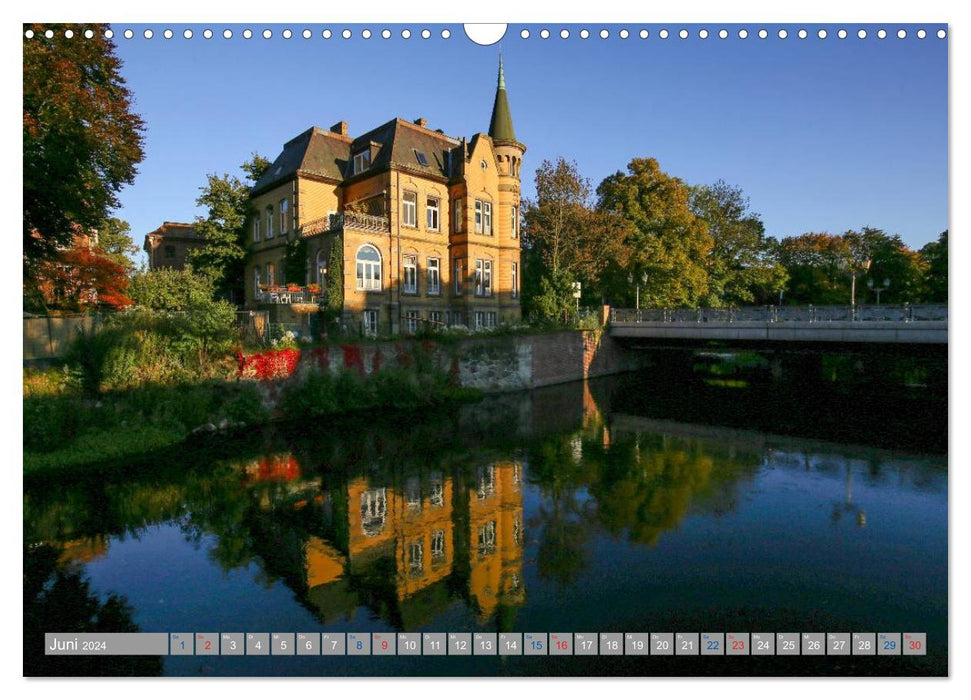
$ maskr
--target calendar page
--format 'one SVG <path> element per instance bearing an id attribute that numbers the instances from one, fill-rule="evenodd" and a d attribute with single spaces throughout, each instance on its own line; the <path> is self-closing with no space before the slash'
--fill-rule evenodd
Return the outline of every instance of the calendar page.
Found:
<path id="1" fill-rule="evenodd" d="M 949 674 L 948 439 L 949 24 L 938 22 L 587 21 L 468 24 L 457 22 L 327 21 L 325 7 L 306 22 L 23 23 L 23 675 L 33 677 L 945 677 Z"/>

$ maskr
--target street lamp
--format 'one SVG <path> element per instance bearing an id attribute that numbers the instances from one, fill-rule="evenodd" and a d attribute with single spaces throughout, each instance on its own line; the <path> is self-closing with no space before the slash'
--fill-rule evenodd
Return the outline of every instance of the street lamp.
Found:
<path id="1" fill-rule="evenodd" d="M 867 280 L 867 285 L 870 290 L 876 293 L 877 298 L 876 303 L 878 306 L 880 303 L 880 293 L 885 290 L 889 288 L 890 284 L 890 280 L 884 277 L 882 285 L 875 285 L 873 278 Z"/>
<path id="2" fill-rule="evenodd" d="M 851 284 L 851 314 L 852 320 L 856 320 L 856 301 L 855 297 L 856 285 L 856 277 L 859 271 L 868 272 L 872 262 L 869 258 L 860 263 L 859 270 L 856 266 L 851 269 L 851 275 L 852 279 Z"/>
<path id="3" fill-rule="evenodd" d="M 642 283 L 646 285 L 647 277 L 648 277 L 646 272 L 641 274 L 639 281 L 635 287 L 635 293 L 636 297 L 635 307 L 638 312 L 640 307 L 639 300 L 639 288 Z M 628 276 L 628 281 L 630 285 L 635 283 L 634 277 L 631 272 Z"/>

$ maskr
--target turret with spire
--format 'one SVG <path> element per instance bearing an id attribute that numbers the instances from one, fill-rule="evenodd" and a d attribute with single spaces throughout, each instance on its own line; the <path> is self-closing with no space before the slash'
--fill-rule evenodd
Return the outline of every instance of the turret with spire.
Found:
<path id="1" fill-rule="evenodd" d="M 500 53 L 499 62 L 498 83 L 490 125 L 489 134 L 495 142 L 515 142 L 516 140 L 507 97 L 502 57 Z"/>
<path id="2" fill-rule="evenodd" d="M 526 152 L 526 147 L 516 139 L 507 95 L 503 62 L 500 53 L 497 87 L 490 124 L 489 133 L 495 147 L 500 166 L 500 172 L 503 176 L 515 178 L 518 191 L 520 165 L 522 155 Z"/>
<path id="3" fill-rule="evenodd" d="M 499 249 L 499 274 L 503 284 L 515 284 L 517 289 L 503 293 L 500 285 L 500 313 L 505 322 L 518 322 L 521 317 L 518 293 L 521 281 L 519 224 L 520 214 L 520 178 L 522 159 L 527 147 L 517 140 L 512 121 L 507 93 L 503 62 L 500 53 L 497 87 L 489 130 L 498 169 L 498 236 L 496 242 Z"/>

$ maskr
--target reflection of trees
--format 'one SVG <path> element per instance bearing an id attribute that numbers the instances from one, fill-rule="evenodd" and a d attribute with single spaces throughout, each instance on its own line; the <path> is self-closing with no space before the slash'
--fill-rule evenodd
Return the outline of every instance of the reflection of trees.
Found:
<path id="1" fill-rule="evenodd" d="M 591 494 L 596 500 L 599 519 L 604 528 L 615 535 L 626 531 L 631 540 L 653 546 L 664 531 L 675 528 L 686 512 L 693 495 L 707 484 L 713 465 L 713 459 L 702 452 L 670 449 L 648 452 L 634 448 L 627 464 L 614 464 L 617 468 L 606 473 L 601 481 L 591 486 Z"/>
<path id="2" fill-rule="evenodd" d="M 540 548 L 538 563 L 541 572 L 565 585 L 573 581 L 583 566 L 583 550 L 593 523 L 597 523 L 613 535 L 625 535 L 637 543 L 655 545 L 662 532 L 675 528 L 691 507 L 719 513 L 734 509 L 738 484 L 753 475 L 762 462 L 759 451 L 742 450 L 701 439 L 673 437 L 655 432 L 623 432 L 607 446 L 594 430 L 544 440 L 533 453 L 530 475 L 547 497 L 539 509 Z M 587 503 L 578 500 L 584 489 L 591 499 Z"/>
<path id="3" fill-rule="evenodd" d="M 24 552 L 24 674 L 31 676 L 138 676 L 161 675 L 162 657 L 136 656 L 45 656 L 44 651 L 44 634 L 48 632 L 73 633 L 108 632 L 139 632 L 132 619 L 133 611 L 123 597 L 111 594 L 102 600 L 91 591 L 91 583 L 77 571 L 56 566 L 60 552 L 55 547 L 41 546 Z"/>
<path id="4" fill-rule="evenodd" d="M 582 443 L 578 442 L 579 436 L 560 435 L 543 439 L 532 453 L 529 469 L 530 479 L 539 485 L 545 499 L 539 506 L 538 515 L 530 524 L 531 528 L 539 533 L 537 561 L 538 572 L 541 577 L 554 580 L 561 586 L 568 586 L 577 579 L 585 566 L 585 546 L 590 534 L 590 513 L 579 497 L 578 490 L 596 479 L 596 474 L 589 471 L 594 465 L 582 458 Z M 577 454 L 578 443 L 581 448 Z"/>

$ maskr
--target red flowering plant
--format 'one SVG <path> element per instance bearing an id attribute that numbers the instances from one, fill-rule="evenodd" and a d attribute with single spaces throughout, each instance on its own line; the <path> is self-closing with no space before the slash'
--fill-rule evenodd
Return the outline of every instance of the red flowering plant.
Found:
<path id="1" fill-rule="evenodd" d="M 296 349 L 284 349 L 280 350 L 270 350 L 247 357 L 238 349 L 236 355 L 239 368 L 237 374 L 239 378 L 256 379 L 262 381 L 289 377 L 295 370 L 300 357 L 300 351 Z"/>

